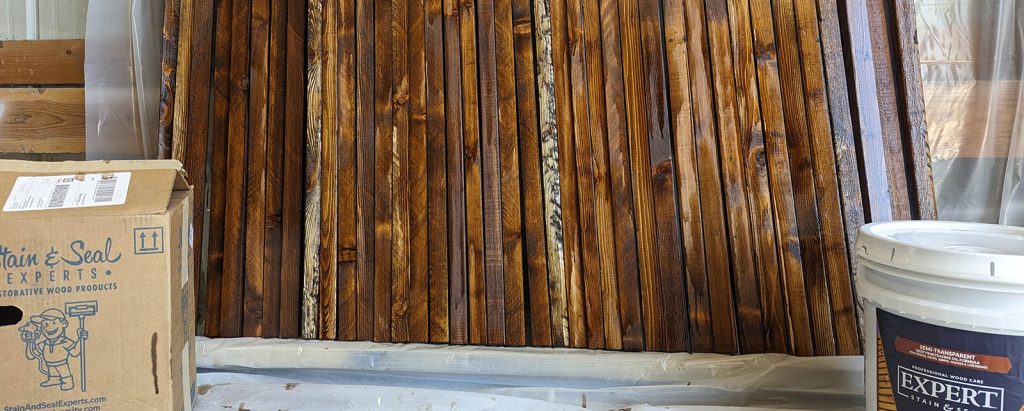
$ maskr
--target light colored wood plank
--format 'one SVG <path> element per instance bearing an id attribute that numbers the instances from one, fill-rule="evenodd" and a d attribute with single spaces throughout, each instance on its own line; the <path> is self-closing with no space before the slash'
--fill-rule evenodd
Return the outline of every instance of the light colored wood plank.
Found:
<path id="1" fill-rule="evenodd" d="M 83 153 L 85 148 L 85 127 L 84 88 L 67 88 L 65 89 L 0 89 L 0 148 L 0 152 L 11 153 Z"/>
<path id="2" fill-rule="evenodd" d="M 41 40 L 39 41 L 10 41 L 0 42 L 0 85 L 39 85 L 62 84 L 84 84 L 84 40 Z"/>

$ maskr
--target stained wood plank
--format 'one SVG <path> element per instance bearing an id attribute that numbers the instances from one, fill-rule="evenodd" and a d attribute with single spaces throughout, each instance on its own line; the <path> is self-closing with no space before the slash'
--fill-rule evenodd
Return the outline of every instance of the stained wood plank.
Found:
<path id="1" fill-rule="evenodd" d="M 497 73 L 495 49 L 495 23 L 494 0 L 481 0 L 476 3 L 477 19 L 477 34 L 480 129 L 482 186 L 484 243 L 484 285 L 486 297 L 487 339 L 488 345 L 504 345 L 505 338 L 504 287 L 502 244 L 502 203 L 501 170 L 498 129 L 498 110 Z"/>
<path id="2" fill-rule="evenodd" d="M 915 3 L 905 0 L 898 0 L 892 3 L 895 34 L 896 57 L 898 61 L 896 74 L 898 79 L 897 83 L 902 126 L 905 160 L 908 164 L 908 183 L 913 206 L 912 215 L 914 219 L 936 219 L 937 215 L 929 149 L 926 143 L 925 111 L 922 87 L 921 66 L 918 50 Z"/>
<path id="3" fill-rule="evenodd" d="M 227 161 L 226 198 L 224 236 L 224 269 L 221 302 L 222 306 L 221 337 L 237 337 L 242 335 L 242 312 L 245 275 L 246 191 L 247 150 L 246 141 L 248 133 L 249 55 L 249 36 L 250 8 L 243 1 L 233 1 L 231 16 L 231 46 L 230 50 L 231 64 L 229 75 L 231 85 L 229 94 L 227 140 L 228 138 Z"/>
<path id="4" fill-rule="evenodd" d="M 598 261 L 600 256 L 598 245 L 597 232 L 594 163 L 591 147 L 591 115 L 588 105 L 587 64 L 584 48 L 583 28 L 581 2 L 566 2 L 568 43 L 565 47 L 569 53 L 570 64 L 571 96 L 574 133 L 566 143 L 568 149 L 566 159 L 575 162 L 576 197 L 571 200 L 578 204 L 574 208 L 577 226 L 569 228 L 577 233 L 574 237 L 583 282 L 585 309 L 587 347 L 594 349 L 604 349 L 604 340 L 603 295 Z M 564 189 L 563 194 L 573 192 Z"/>
<path id="5" fill-rule="evenodd" d="M 575 116 L 577 105 L 581 104 L 573 93 L 572 76 L 579 77 L 579 68 L 574 75 L 571 67 L 570 56 L 571 49 L 567 25 L 568 17 L 565 0 L 551 0 L 551 58 L 554 76 L 554 96 L 557 131 L 558 169 L 560 182 L 561 224 L 563 247 L 562 260 L 566 295 L 569 346 L 577 348 L 588 346 L 586 322 L 586 304 L 580 252 L 578 192 L 575 147 L 576 128 L 579 123 Z"/>
<path id="6" fill-rule="evenodd" d="M 35 88 L 8 88 L 0 90 L 0 140 L 0 152 L 9 153 L 85 153 L 85 107 L 84 88 L 39 89 Z"/>
<path id="7" fill-rule="evenodd" d="M 449 300 L 449 242 L 447 209 L 448 201 L 446 117 L 444 46 L 444 14 L 442 0 L 427 0 L 425 4 L 424 29 L 426 101 L 427 227 L 428 261 L 429 343 L 446 343 L 450 341 Z"/>
<path id="8" fill-rule="evenodd" d="M 761 297 L 775 298 L 781 291 L 784 301 L 765 300 L 773 308 L 764 310 L 771 331 L 779 321 L 786 321 L 788 340 L 788 352 L 804 356 L 813 355 L 813 346 L 803 273 L 803 265 L 796 216 L 796 204 L 786 137 L 786 126 L 773 20 L 770 0 L 750 0 L 754 42 L 762 116 L 764 121 L 766 154 L 770 175 L 776 239 L 780 261 L 781 274 L 778 279 L 762 274 Z M 774 335 L 768 334 L 769 348 L 774 348 Z M 783 315 L 777 312 L 780 306 L 788 308 Z"/>
<path id="9" fill-rule="evenodd" d="M 287 24 L 287 4 L 285 0 L 271 0 L 269 59 L 270 67 L 282 68 L 270 70 L 268 81 L 268 108 L 267 169 L 266 173 L 267 183 L 264 231 L 264 296 L 263 303 L 264 310 L 262 329 L 264 337 L 276 338 L 280 336 L 281 312 L 281 278 L 283 250 L 283 231 L 284 185 L 288 183 L 285 179 L 285 148 L 287 64 L 286 60 Z"/>
<path id="10" fill-rule="evenodd" d="M 608 155 L 607 116 L 604 104 L 605 100 L 604 77 L 600 7 L 597 0 L 588 0 L 582 4 L 583 32 L 582 46 L 585 50 L 588 104 L 590 109 L 591 149 L 593 153 L 594 185 L 597 242 L 599 251 L 598 262 L 600 280 L 601 298 L 603 306 L 601 317 L 604 334 L 603 347 L 609 350 L 622 350 L 622 334 L 619 303 L 618 276 L 616 269 L 614 219 L 612 208 L 613 204 Z"/>
<path id="11" fill-rule="evenodd" d="M 338 108 L 337 185 L 338 189 L 337 202 L 337 245 L 336 260 L 330 262 L 337 266 L 336 284 L 337 288 L 336 302 L 338 309 L 337 313 L 336 338 L 344 340 L 357 340 L 357 328 L 358 306 L 356 286 L 357 222 L 356 207 L 352 207 L 357 201 L 357 157 L 356 128 L 357 123 L 356 54 L 356 9 L 355 2 L 341 2 L 339 11 L 337 44 L 338 62 Z"/>
<path id="12" fill-rule="evenodd" d="M 268 26 L 270 14 L 269 0 L 254 0 L 252 4 L 250 50 L 250 61 L 249 128 L 247 155 L 246 247 L 245 270 L 245 296 L 243 311 L 243 333 L 248 336 L 257 336 L 262 335 L 263 302 L 265 222 L 266 218 L 266 176 L 268 117 L 269 34 Z"/>
<path id="13" fill-rule="evenodd" d="M 341 55 L 339 29 L 339 2 L 328 1 L 323 3 L 322 16 L 322 48 L 321 97 L 323 109 L 320 142 L 320 179 L 319 249 L 317 253 L 319 272 L 319 302 L 316 317 L 318 339 L 332 340 L 337 338 L 338 292 L 338 232 L 340 152 L 339 148 L 341 125 L 339 118 L 344 112 L 340 106 L 340 98 L 339 79 L 346 74 L 339 70 L 339 59 Z"/>
<path id="14" fill-rule="evenodd" d="M 829 303 L 827 276 L 824 257 L 825 251 L 822 237 L 821 214 L 817 204 L 818 194 L 810 144 L 811 128 L 808 118 L 817 107 L 805 107 L 807 91 L 804 85 L 799 46 L 799 33 L 795 18 L 794 1 L 786 0 L 776 4 L 775 20 L 778 43 L 781 80 L 784 86 L 783 105 L 787 133 L 786 137 L 790 155 L 797 215 L 797 223 L 799 234 L 805 282 L 812 323 L 811 327 L 815 355 L 835 355 L 834 327 Z"/>
<path id="15" fill-rule="evenodd" d="M 374 339 L 375 319 L 375 263 L 376 259 L 375 174 L 375 92 L 374 77 L 376 60 L 375 55 L 375 38 L 373 0 L 358 0 L 355 7 L 356 23 L 356 121 L 355 125 L 357 150 L 356 157 L 356 187 L 357 191 L 356 206 L 356 292 L 357 306 L 356 335 L 358 340 L 370 340 Z"/>
<path id="16" fill-rule="evenodd" d="M 750 192 L 748 199 L 760 302 L 760 309 L 763 320 L 763 350 L 770 352 L 787 352 L 787 338 L 788 334 L 784 300 L 780 287 L 780 268 L 772 201 L 769 162 L 766 158 L 765 135 L 762 118 L 750 10 L 748 1 L 743 1 L 729 4 L 730 28 L 735 50 L 733 54 L 737 91 L 737 128 L 740 133 L 742 149 L 745 153 L 744 162 L 746 184 Z M 740 333 L 761 332 L 747 329 Z"/>
<path id="17" fill-rule="evenodd" d="M 834 146 L 836 155 L 837 175 L 839 180 L 847 245 L 847 250 L 853 250 L 859 228 L 864 222 L 864 206 L 861 193 L 860 169 L 854 134 L 854 125 L 851 116 L 850 100 L 837 5 L 835 1 L 821 0 L 817 2 L 820 22 L 821 43 L 824 59 Z"/>
<path id="18" fill-rule="evenodd" d="M 410 147 L 409 122 L 410 118 L 409 101 L 408 52 L 408 0 L 392 0 L 392 43 L 391 80 L 393 112 L 391 174 L 392 200 L 392 244 L 391 252 L 392 264 L 392 278 L 391 337 L 393 342 L 409 342 L 410 258 L 410 202 L 409 155 Z"/>
<path id="19" fill-rule="evenodd" d="M 684 248 L 686 287 L 688 300 L 690 347 L 695 352 L 706 352 L 712 350 L 711 310 L 709 300 L 701 218 L 696 152 L 694 144 L 690 91 L 684 8 L 681 1 L 665 4 L 665 35 L 668 97 L 674 147 L 676 184 L 679 189 L 679 208 Z"/>
<path id="20" fill-rule="evenodd" d="M 192 37 L 194 16 L 191 12 L 193 0 L 180 0 L 179 5 L 180 23 L 177 53 L 178 63 L 175 69 L 175 102 L 172 115 L 174 124 L 186 124 L 188 120 L 189 108 L 189 97 L 191 68 Z M 172 144 L 170 157 L 174 159 L 183 160 L 187 143 L 187 127 L 179 127 L 172 130 Z M 133 113 L 136 117 L 139 113 Z"/>
<path id="21" fill-rule="evenodd" d="M 664 48 L 661 25 L 663 21 L 659 4 L 652 0 L 640 0 L 640 11 L 644 84 L 648 87 L 647 102 L 648 139 L 651 157 L 649 167 L 652 182 L 658 262 L 665 320 L 665 341 L 667 349 L 673 351 L 684 351 L 689 349 L 687 298 L 683 276 L 684 266 L 676 197 L 669 113 L 665 87 L 666 83 Z"/>
<path id="22" fill-rule="evenodd" d="M 742 140 L 749 130 L 740 130 L 739 119 L 742 101 L 736 101 L 742 98 L 735 85 L 735 67 L 731 50 L 728 5 L 721 0 L 708 0 L 706 8 L 713 89 L 717 105 L 722 177 L 728 230 L 730 240 L 730 256 L 735 284 L 735 294 L 740 352 L 761 352 L 764 348 L 763 326 L 754 253 L 755 241 L 751 226 L 750 207 L 748 199 L 756 188 L 748 186 L 746 174 L 754 172 L 744 160 L 751 154 Z"/>
<path id="23" fill-rule="evenodd" d="M 0 85 L 79 85 L 84 84 L 84 56 L 85 42 L 81 39 L 75 40 L 34 40 L 0 41 Z"/>
<path id="24" fill-rule="evenodd" d="M 644 347 L 643 324 L 641 320 L 639 273 L 634 206 L 632 191 L 632 180 L 627 119 L 625 106 L 618 1 L 600 0 L 601 37 L 604 91 L 606 109 L 607 147 L 613 202 L 617 283 L 619 295 L 606 298 L 618 298 L 622 335 L 622 349 L 640 352 Z"/>
<path id="25" fill-rule="evenodd" d="M 461 64 L 462 106 L 463 157 L 465 181 L 464 191 L 465 195 L 466 234 L 466 242 L 468 285 L 469 342 L 475 344 L 483 344 L 488 341 L 487 314 L 485 276 L 485 248 L 481 160 L 482 155 L 479 107 L 479 93 L 477 85 L 477 43 L 475 9 L 475 3 L 463 2 L 459 11 Z"/>
<path id="26" fill-rule="evenodd" d="M 230 77 L 232 1 L 218 2 L 216 7 L 211 97 L 212 110 L 211 127 L 210 169 L 209 238 L 207 249 L 207 282 L 206 317 L 204 321 L 205 335 L 211 337 L 219 336 L 221 331 L 221 294 L 225 262 L 225 230 L 226 194 L 228 135 L 228 112 L 231 86 Z"/>
<path id="27" fill-rule="evenodd" d="M 705 15 L 701 2 L 687 2 L 685 11 L 689 57 L 688 66 L 693 107 L 694 137 L 696 147 L 701 206 L 709 293 L 712 314 L 713 352 L 732 353 L 737 351 L 736 313 L 732 308 L 733 287 L 730 273 L 721 187 L 720 169 L 715 120 L 712 103 L 710 69 L 707 63 L 710 54 L 707 44 L 707 34 L 704 27 Z"/>
<path id="28" fill-rule="evenodd" d="M 392 204 L 393 124 L 392 51 L 392 5 L 387 1 L 374 4 L 374 25 L 375 64 L 374 85 L 375 117 L 375 219 L 374 306 L 374 341 L 389 341 L 392 337 L 391 323 L 392 315 Z"/>
<path id="29" fill-rule="evenodd" d="M 170 159 L 172 155 L 173 137 L 173 116 L 174 110 L 176 74 L 180 18 L 177 2 L 169 1 L 164 4 L 162 39 L 161 66 L 160 109 L 158 137 L 158 159 Z M 83 72 L 82 76 L 84 81 L 84 53 L 82 53 Z M 84 41 L 82 45 L 84 50 Z"/>
<path id="30" fill-rule="evenodd" d="M 525 346 L 527 341 L 523 256 L 523 225 L 521 207 L 520 159 L 518 133 L 518 117 L 516 95 L 516 71 L 513 42 L 513 12 L 511 0 L 494 0 L 494 23 L 497 93 L 497 117 L 500 177 L 501 227 L 501 245 L 503 262 L 505 346 Z"/>
<path id="31" fill-rule="evenodd" d="M 283 193 L 282 226 L 281 300 L 280 327 L 279 331 L 281 338 L 296 338 L 301 334 L 303 246 L 303 186 L 294 182 L 303 180 L 304 146 L 306 126 L 305 117 L 306 86 L 305 82 L 306 68 L 306 5 L 301 2 L 288 1 L 287 21 L 286 60 L 285 124 L 284 175 L 285 183 Z"/>
<path id="32" fill-rule="evenodd" d="M 546 249 L 544 215 L 544 199 L 541 164 L 539 126 L 537 112 L 536 72 L 534 66 L 533 34 L 534 30 L 531 8 L 529 0 L 512 0 L 512 28 L 515 70 L 515 86 L 517 110 L 519 149 L 519 174 L 522 179 L 523 251 L 525 258 L 523 268 L 526 273 L 526 291 L 528 298 L 527 344 L 533 346 L 552 346 L 551 316 L 547 283 L 548 271 Z"/>
<path id="33" fill-rule="evenodd" d="M 409 257 L 410 283 L 408 316 L 410 341 L 424 343 L 429 341 L 429 309 L 428 302 L 429 288 L 428 265 L 428 251 L 431 246 L 428 241 L 428 204 L 427 191 L 429 183 L 427 176 L 428 171 L 426 117 L 426 88 L 424 0 L 408 0 L 408 51 L 409 117 L 409 231 Z"/>
<path id="34" fill-rule="evenodd" d="M 467 251 L 465 178 L 463 148 L 464 144 L 462 114 L 462 83 L 460 1 L 455 0 L 444 0 L 444 47 L 446 60 L 445 69 L 445 121 L 447 158 L 446 173 L 448 184 L 448 234 L 450 302 L 449 311 L 449 341 L 453 344 L 467 344 L 469 340 L 469 322 L 468 257 Z"/>
<path id="35" fill-rule="evenodd" d="M 822 241 L 836 341 L 836 353 L 843 355 L 855 355 L 860 353 L 860 340 L 853 296 L 850 268 L 842 219 L 828 217 L 842 215 L 836 164 L 828 106 L 819 30 L 817 9 L 808 2 L 795 2 L 802 63 L 804 67 L 805 99 L 810 127 L 812 165 L 814 169 L 817 204 L 821 214 Z"/>
<path id="36" fill-rule="evenodd" d="M 304 219 L 305 247 L 302 294 L 302 317 L 301 332 L 303 339 L 318 339 L 320 256 L 320 250 L 321 180 L 321 144 L 323 123 L 322 115 L 323 35 L 323 0 L 310 0 L 308 7 L 307 62 L 307 99 L 306 103 L 307 113 L 306 125 L 304 186 L 305 190 Z"/>

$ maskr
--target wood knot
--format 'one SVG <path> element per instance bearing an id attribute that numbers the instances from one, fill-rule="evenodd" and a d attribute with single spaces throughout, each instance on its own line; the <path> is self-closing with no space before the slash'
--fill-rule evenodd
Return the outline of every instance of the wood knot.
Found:
<path id="1" fill-rule="evenodd" d="M 393 99 L 393 102 L 395 106 L 404 106 L 408 101 L 410 97 L 408 93 L 404 92 L 403 92 L 396 94 Z"/>
<path id="2" fill-rule="evenodd" d="M 462 0 L 461 3 L 462 6 L 467 9 L 471 9 L 474 5 L 474 0 Z"/>

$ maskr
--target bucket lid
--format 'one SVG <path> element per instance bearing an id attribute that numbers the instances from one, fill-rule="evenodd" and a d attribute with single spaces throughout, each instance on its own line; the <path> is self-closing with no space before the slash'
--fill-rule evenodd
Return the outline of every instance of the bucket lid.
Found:
<path id="1" fill-rule="evenodd" d="M 879 264 L 903 270 L 945 277 L 996 283 L 1024 284 L 1024 228 L 989 224 L 934 221 L 898 221 L 868 224 L 862 227 L 857 241 L 856 252 L 858 257 Z"/>

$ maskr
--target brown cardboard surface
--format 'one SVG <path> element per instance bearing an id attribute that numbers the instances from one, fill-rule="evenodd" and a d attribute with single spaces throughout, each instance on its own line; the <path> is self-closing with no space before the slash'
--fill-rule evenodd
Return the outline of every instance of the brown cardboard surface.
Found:
<path id="1" fill-rule="evenodd" d="M 15 324 L 0 326 L 0 360 L 4 364 L 0 395 L 0 410 L 191 410 L 194 374 L 194 312 L 191 289 L 191 194 L 176 162 L 100 162 L 36 163 L 0 161 L 0 205 L 5 201 L 16 178 L 23 175 L 55 175 L 123 171 L 132 172 L 126 205 L 22 212 L 0 212 L 0 312 L 11 313 L 20 310 L 23 316 Z"/>

